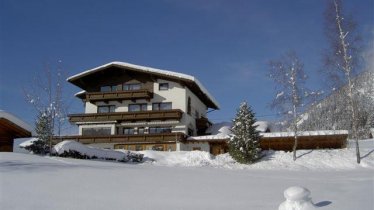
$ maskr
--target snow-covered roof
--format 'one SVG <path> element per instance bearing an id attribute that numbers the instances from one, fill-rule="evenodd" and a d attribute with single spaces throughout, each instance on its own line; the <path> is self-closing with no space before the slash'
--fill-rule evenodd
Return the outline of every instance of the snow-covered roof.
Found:
<path id="1" fill-rule="evenodd" d="M 318 131 L 302 131 L 298 132 L 298 136 L 318 136 L 335 135 L 348 135 L 348 131 L 346 130 L 320 130 Z M 274 132 L 270 133 L 263 133 L 259 134 L 262 135 L 264 137 L 292 137 L 294 134 L 294 132 Z"/>
<path id="2" fill-rule="evenodd" d="M 84 90 L 80 91 L 74 94 L 75 97 L 76 95 L 76 97 L 82 94 L 87 93 L 85 92 L 87 91 Z"/>
<path id="3" fill-rule="evenodd" d="M 122 67 L 125 68 L 140 72 L 154 74 L 177 79 L 186 80 L 195 83 L 199 88 L 212 102 L 217 109 L 219 109 L 219 104 L 216 100 L 200 82 L 198 79 L 190 75 L 185 74 L 167 70 L 163 70 L 150 67 L 143 66 L 122 62 L 114 61 L 85 71 L 78 74 L 72 76 L 67 79 L 67 81 L 72 82 L 72 81 L 83 77 L 93 73 L 107 69 L 112 66 Z"/>
<path id="4" fill-rule="evenodd" d="M 220 134 L 216 134 L 218 135 L 213 135 L 197 136 L 191 136 L 187 138 L 187 141 L 211 141 L 222 140 L 226 140 L 230 138 L 230 136 L 228 135 Z"/>
<path id="5" fill-rule="evenodd" d="M 32 128 L 29 124 L 23 121 L 17 117 L 13 115 L 2 110 L 0 110 L 0 118 L 2 118 L 6 119 L 20 127 L 27 131 L 32 132 L 33 129 Z"/>
<path id="6" fill-rule="evenodd" d="M 257 126 L 256 129 L 257 131 L 261 132 L 265 132 L 269 131 L 270 127 L 269 129 L 270 125 L 269 127 L 269 122 L 265 121 L 258 121 L 256 122 L 252 125 Z"/>

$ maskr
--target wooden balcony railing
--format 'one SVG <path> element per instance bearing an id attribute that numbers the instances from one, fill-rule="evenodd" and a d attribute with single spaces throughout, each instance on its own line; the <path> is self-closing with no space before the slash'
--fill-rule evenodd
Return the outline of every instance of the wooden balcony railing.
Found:
<path id="1" fill-rule="evenodd" d="M 85 99 L 86 101 L 95 102 L 100 101 L 121 100 L 130 100 L 145 99 L 149 100 L 149 99 L 153 98 L 153 93 L 146 89 L 143 89 L 139 90 L 133 90 L 123 91 L 103 92 L 89 92 L 85 93 Z"/>
<path id="2" fill-rule="evenodd" d="M 183 113 L 180 109 L 173 109 L 171 110 L 146 111 L 126 112 L 99 113 L 77 114 L 68 115 L 69 121 L 73 123 L 76 122 L 90 122 L 111 121 L 138 121 L 142 120 L 146 121 L 153 120 L 167 120 L 171 119 L 176 120 L 181 120 Z"/>
<path id="3" fill-rule="evenodd" d="M 185 139 L 185 134 L 183 133 L 178 132 L 176 133 L 166 133 L 154 134 L 132 135 L 117 135 L 95 136 L 66 136 L 54 137 L 53 140 L 53 144 L 56 144 L 62 141 L 67 140 L 73 140 L 84 144 L 99 143 L 124 143 L 122 144 L 131 143 L 163 143 L 180 141 L 184 141 Z"/>

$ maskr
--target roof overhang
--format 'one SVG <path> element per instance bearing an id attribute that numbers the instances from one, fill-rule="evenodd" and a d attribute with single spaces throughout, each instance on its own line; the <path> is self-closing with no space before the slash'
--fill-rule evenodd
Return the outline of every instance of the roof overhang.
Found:
<path id="1" fill-rule="evenodd" d="M 93 74 L 111 69 L 111 67 L 115 67 L 121 69 L 125 71 L 130 71 L 143 73 L 150 74 L 157 77 L 174 81 L 181 83 L 187 86 L 192 91 L 210 108 L 215 109 L 219 109 L 219 104 L 215 99 L 208 91 L 199 81 L 198 79 L 194 77 L 189 75 L 171 71 L 164 70 L 148 67 L 122 62 L 111 62 L 101 66 L 91 69 L 85 71 L 78 74 L 72 76 L 67 79 L 67 81 L 85 90 L 86 89 L 85 80 L 88 76 Z"/>

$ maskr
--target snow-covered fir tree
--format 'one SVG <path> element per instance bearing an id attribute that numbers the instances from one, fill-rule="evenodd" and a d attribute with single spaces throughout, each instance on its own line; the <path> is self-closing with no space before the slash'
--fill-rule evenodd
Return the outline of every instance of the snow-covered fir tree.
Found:
<path id="1" fill-rule="evenodd" d="M 233 124 L 232 131 L 233 135 L 229 141 L 228 146 L 229 144 L 229 153 L 234 159 L 240 163 L 252 163 L 260 158 L 260 153 L 261 149 L 259 147 L 260 141 L 260 137 L 259 133 L 256 129 L 257 126 L 254 126 L 256 119 L 253 112 L 251 108 L 246 102 L 242 102 L 237 112 L 235 119 L 233 119 Z"/>
<path id="2" fill-rule="evenodd" d="M 34 143 L 29 146 L 28 146 L 24 148 L 36 154 L 41 154 L 43 155 L 49 152 L 51 138 L 53 134 L 53 128 L 50 115 L 52 113 L 47 110 L 48 111 L 40 112 L 38 114 L 37 119 L 35 123 L 35 130 L 38 140 L 33 142 Z"/>

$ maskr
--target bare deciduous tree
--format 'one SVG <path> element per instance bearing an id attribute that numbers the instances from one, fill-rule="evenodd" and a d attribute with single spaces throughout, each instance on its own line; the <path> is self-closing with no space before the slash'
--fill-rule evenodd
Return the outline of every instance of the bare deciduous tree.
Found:
<path id="1" fill-rule="evenodd" d="M 305 86 L 305 82 L 307 77 L 303 69 L 303 64 L 297 56 L 296 53 L 291 51 L 285 54 L 278 60 L 273 60 L 269 62 L 270 70 L 269 77 L 275 81 L 277 94 L 271 104 L 271 108 L 278 110 L 280 114 L 288 118 L 292 118 L 292 129 L 294 133 L 293 160 L 296 160 L 296 152 L 298 140 L 298 126 L 297 121 L 299 112 L 307 96 Z"/>
<path id="2" fill-rule="evenodd" d="M 325 61 L 325 68 L 329 76 L 331 84 L 335 86 L 342 86 L 342 84 L 347 84 L 347 92 L 349 115 L 349 119 L 351 123 L 351 137 L 355 139 L 357 163 L 360 163 L 360 155 L 357 131 L 358 127 L 358 120 L 357 105 L 354 100 L 356 92 L 353 80 L 354 76 L 357 71 L 357 67 L 359 63 L 359 50 L 360 48 L 359 43 L 360 39 L 356 32 L 356 24 L 348 17 L 343 17 L 342 4 L 341 0 L 330 0 L 325 13 L 325 32 L 330 45 L 324 57 Z"/>
<path id="3" fill-rule="evenodd" d="M 63 100 L 63 78 L 62 71 L 60 66 L 57 67 L 56 70 L 52 70 L 49 65 L 45 65 L 44 69 L 43 74 L 34 77 L 29 86 L 23 88 L 26 100 L 34 107 L 38 114 L 42 113 L 47 116 L 50 131 L 49 142 L 48 142 L 51 149 L 53 135 L 60 135 L 61 133 L 62 127 L 66 120 L 66 106 Z"/>

